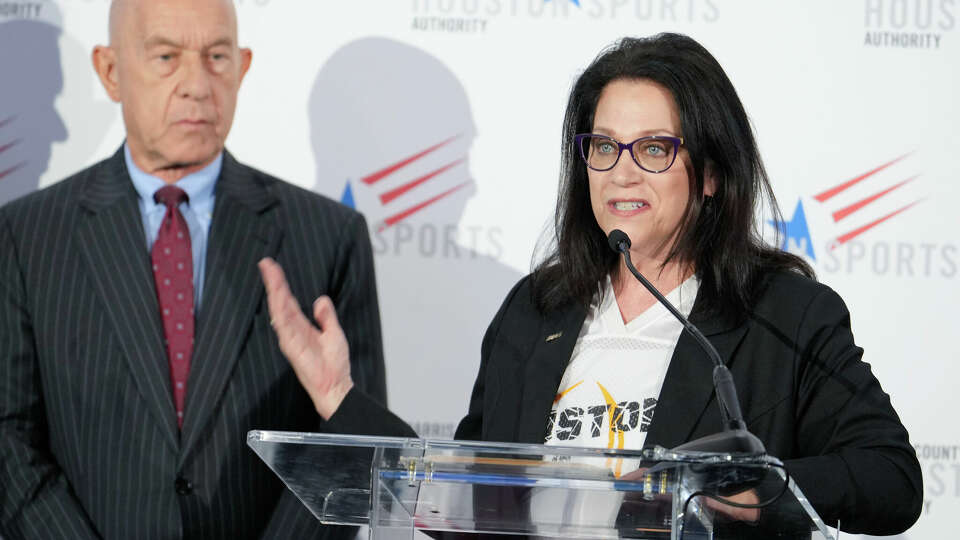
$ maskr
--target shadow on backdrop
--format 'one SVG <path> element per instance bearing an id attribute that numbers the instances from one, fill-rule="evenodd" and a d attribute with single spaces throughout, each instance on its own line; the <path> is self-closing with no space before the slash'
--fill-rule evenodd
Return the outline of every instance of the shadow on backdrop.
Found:
<path id="1" fill-rule="evenodd" d="M 0 86 L 0 205 L 36 190 L 41 176 L 47 169 L 51 154 L 51 147 L 54 142 L 67 140 L 67 130 L 53 103 L 63 88 L 63 81 L 59 46 L 60 28 L 49 23 L 35 20 L 10 20 L 0 23 L 0 70 L 3 75 L 3 82 Z"/>
<path id="2" fill-rule="evenodd" d="M 391 407 L 425 437 L 450 437 L 455 423 L 465 412 L 478 364 L 481 338 L 504 296 L 523 274 L 498 261 L 506 232 L 497 224 L 461 225 L 466 203 L 479 187 L 469 169 L 469 153 L 476 131 L 466 91 L 450 69 L 428 53 L 412 46 L 386 38 L 365 38 L 348 43 L 336 51 L 321 68 L 315 80 L 309 103 L 312 147 L 316 163 L 316 191 L 358 209 L 368 220 L 375 257 Z"/>
<path id="3" fill-rule="evenodd" d="M 0 205 L 55 181 L 60 180 L 98 159 L 97 152 L 107 132 L 119 116 L 119 109 L 100 92 L 91 63 L 89 48 L 66 32 L 60 8 L 54 1 L 24 4 L 18 16 L 31 18 L 0 18 L 0 72 L 3 81 L 0 85 Z"/>

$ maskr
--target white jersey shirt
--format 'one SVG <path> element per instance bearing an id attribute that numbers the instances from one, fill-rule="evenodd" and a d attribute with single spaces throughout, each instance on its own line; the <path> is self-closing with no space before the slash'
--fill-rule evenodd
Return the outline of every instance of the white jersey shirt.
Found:
<path id="1" fill-rule="evenodd" d="M 666 371 L 683 327 L 663 305 L 656 303 L 634 319 L 625 324 L 608 277 L 602 302 L 596 302 L 590 307 L 570 360 L 562 378 L 549 418 L 549 428 L 545 444 L 552 445 L 629 449 L 641 449 L 654 414 Z M 693 275 L 665 296 L 686 316 L 690 314 L 699 286 L 699 280 Z"/>

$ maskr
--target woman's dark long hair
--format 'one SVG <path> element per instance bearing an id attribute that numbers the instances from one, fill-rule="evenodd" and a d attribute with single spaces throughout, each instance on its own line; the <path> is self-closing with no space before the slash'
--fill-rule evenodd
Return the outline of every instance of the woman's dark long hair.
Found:
<path id="1" fill-rule="evenodd" d="M 574 301 L 588 307 L 609 273 L 615 277 L 620 267 L 618 255 L 611 251 L 591 208 L 587 170 L 575 145 L 574 134 L 592 132 L 594 114 L 600 93 L 613 80 L 629 79 L 654 81 L 669 90 L 675 100 L 691 168 L 688 203 L 674 243 L 663 264 L 674 262 L 692 264 L 701 282 L 696 309 L 700 314 L 740 317 L 746 314 L 758 291 L 760 278 L 768 272 L 780 270 L 795 271 L 813 278 L 813 270 L 803 259 L 765 244 L 755 220 L 758 203 L 766 205 L 770 218 L 782 221 L 746 112 L 734 88 L 717 60 L 695 40 L 683 35 L 666 33 L 647 38 L 624 38 L 602 52 L 576 81 L 569 99 L 564 119 L 560 186 L 555 214 L 555 245 L 533 272 L 534 297 L 541 310 L 550 310 Z M 708 170 L 717 185 L 712 197 L 703 196 L 705 174 Z"/>

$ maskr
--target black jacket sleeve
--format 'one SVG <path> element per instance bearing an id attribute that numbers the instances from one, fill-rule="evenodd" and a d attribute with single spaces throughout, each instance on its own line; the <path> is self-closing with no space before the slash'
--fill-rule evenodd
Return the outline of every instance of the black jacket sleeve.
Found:
<path id="1" fill-rule="evenodd" d="M 481 360 L 478 374 L 471 395 L 467 415 L 460 421 L 453 437 L 458 440 L 483 440 L 483 413 L 485 406 L 485 399 L 490 399 L 490 396 L 486 395 L 486 382 L 487 370 L 492 353 L 494 344 L 498 339 L 506 314 L 519 291 L 525 287 L 529 287 L 529 276 L 517 283 L 508 294 L 485 332 L 481 347 Z"/>
<path id="2" fill-rule="evenodd" d="M 799 360 L 795 365 L 796 397 L 795 455 L 801 457 L 784 461 L 788 471 L 823 519 L 829 523 L 839 522 L 844 531 L 871 534 L 896 534 L 909 528 L 919 516 L 923 495 L 921 469 L 905 429 L 869 365 L 861 359 L 863 350 L 854 344 L 848 311 L 841 298 L 830 289 L 824 288 L 809 304 L 799 327 L 797 339 Z"/>
<path id="3" fill-rule="evenodd" d="M 374 269 L 374 261 L 366 222 L 360 214 L 354 214 L 352 222 L 346 223 L 340 238 L 338 252 L 331 280 L 332 288 L 330 295 L 336 309 L 338 318 L 347 338 L 350 353 L 351 375 L 356 385 L 368 395 L 383 405 L 387 405 L 385 370 L 379 310 Z"/>

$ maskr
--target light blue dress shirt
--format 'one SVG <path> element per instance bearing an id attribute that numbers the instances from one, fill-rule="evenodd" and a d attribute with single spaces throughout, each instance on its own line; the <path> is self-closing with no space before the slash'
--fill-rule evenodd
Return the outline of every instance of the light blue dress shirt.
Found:
<path id="1" fill-rule="evenodd" d="M 189 228 L 193 260 L 194 302 L 195 310 L 199 312 L 204 282 L 204 273 L 208 239 L 214 206 L 214 192 L 216 183 L 222 168 L 222 152 L 211 164 L 199 171 L 189 174 L 174 184 L 187 193 L 189 200 L 178 206 Z M 126 143 L 124 149 L 126 165 L 135 188 L 139 195 L 139 206 L 142 216 L 148 253 L 152 248 L 165 214 L 166 206 L 154 201 L 154 193 L 167 183 L 140 170 L 134 163 Z"/>

